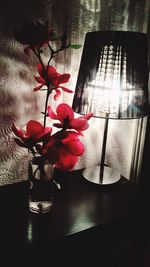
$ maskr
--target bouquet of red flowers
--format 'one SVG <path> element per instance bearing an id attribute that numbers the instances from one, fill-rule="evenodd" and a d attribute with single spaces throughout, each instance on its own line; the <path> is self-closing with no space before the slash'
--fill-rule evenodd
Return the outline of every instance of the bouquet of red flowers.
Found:
<path id="1" fill-rule="evenodd" d="M 41 163 L 47 161 L 52 165 L 64 171 L 71 170 L 77 162 L 79 157 L 84 153 L 84 145 L 79 138 L 83 136 L 83 132 L 89 127 L 88 120 L 92 117 L 91 113 L 76 118 L 73 109 L 66 103 L 62 103 L 58 105 L 55 112 L 49 104 L 49 98 L 52 97 L 56 102 L 60 96 L 62 91 L 68 93 L 72 93 L 74 92 L 63 85 L 69 81 L 70 77 L 69 73 L 62 74 L 57 71 L 55 67 L 51 65 L 51 60 L 61 51 L 72 48 L 77 50 L 81 46 L 77 44 L 68 44 L 66 34 L 60 37 L 57 36 L 53 29 L 49 29 L 47 21 L 45 24 L 39 23 L 36 24 L 29 21 L 23 25 L 21 29 L 14 29 L 14 38 L 24 46 L 24 52 L 28 58 L 32 52 L 38 60 L 37 69 L 38 75 L 34 75 L 34 78 L 38 85 L 33 90 L 34 93 L 38 93 L 38 91 L 46 91 L 44 111 L 40 112 L 43 114 L 43 123 L 36 120 L 31 120 L 27 122 L 26 129 L 22 129 L 17 126 L 15 122 L 13 124 L 12 129 L 15 135 L 15 142 L 20 146 L 27 148 L 32 154 L 35 160 Z M 42 55 L 46 45 L 49 50 L 49 57 L 45 65 Z M 55 121 L 52 127 L 47 125 L 47 117 Z M 60 46 L 54 49 L 52 44 L 58 41 Z M 53 127 L 59 128 L 53 134 Z"/>

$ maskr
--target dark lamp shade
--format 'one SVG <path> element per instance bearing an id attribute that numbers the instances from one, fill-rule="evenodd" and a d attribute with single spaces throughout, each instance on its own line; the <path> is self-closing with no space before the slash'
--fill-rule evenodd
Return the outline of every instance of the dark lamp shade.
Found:
<path id="1" fill-rule="evenodd" d="M 73 102 L 73 107 L 74 111 L 80 114 L 85 114 L 92 112 L 94 117 L 121 119 L 139 118 L 147 115 L 148 105 L 148 54 L 147 35 L 143 33 L 123 31 L 98 31 L 96 32 L 88 32 L 86 35 L 80 65 Z"/>

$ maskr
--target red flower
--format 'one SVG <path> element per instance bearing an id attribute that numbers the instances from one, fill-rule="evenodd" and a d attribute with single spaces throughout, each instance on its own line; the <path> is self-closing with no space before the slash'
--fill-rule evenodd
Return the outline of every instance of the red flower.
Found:
<path id="1" fill-rule="evenodd" d="M 68 105 L 64 103 L 60 104 L 59 104 L 56 110 L 56 114 L 53 112 L 50 106 L 48 108 L 48 114 L 51 119 L 58 120 L 61 122 L 59 123 L 54 123 L 53 125 L 58 128 L 69 129 L 73 129 L 80 133 L 82 131 L 86 130 L 89 126 L 88 122 L 87 121 L 91 118 L 93 114 L 92 113 L 86 114 L 88 115 L 81 116 L 77 118 L 74 118 L 74 112 L 72 108 Z"/>
<path id="2" fill-rule="evenodd" d="M 77 161 L 79 156 L 81 156 L 84 152 L 84 144 L 79 140 L 78 135 L 76 132 L 70 131 L 59 131 L 52 136 L 50 137 L 50 141 L 44 146 L 43 147 L 42 152 L 48 159 L 51 164 L 55 164 L 56 167 L 62 169 L 63 171 L 70 170 L 73 168 Z"/>
<path id="3" fill-rule="evenodd" d="M 40 90 L 45 84 L 47 87 L 51 86 L 51 89 L 56 91 L 56 93 L 54 97 L 55 100 L 58 99 L 61 93 L 59 89 L 57 88 L 61 88 L 64 91 L 70 93 L 72 93 L 72 91 L 66 87 L 60 86 L 60 84 L 68 82 L 69 78 L 70 78 L 70 74 L 66 73 L 67 74 L 61 74 L 56 71 L 56 68 L 52 67 L 53 66 L 48 66 L 48 68 L 45 67 L 45 72 L 41 64 L 38 64 L 38 72 L 40 76 L 34 76 L 35 80 L 39 83 L 41 84 L 33 89 L 36 91 Z"/>
<path id="4" fill-rule="evenodd" d="M 21 146 L 25 147 L 30 148 L 35 145 L 35 144 L 44 140 L 47 136 L 51 134 L 52 128 L 50 127 L 45 127 L 39 122 L 34 120 L 30 120 L 27 124 L 26 129 L 26 131 L 24 131 L 16 127 L 17 126 L 13 123 L 12 129 L 16 136 L 20 138 L 19 139 L 17 138 L 15 139 L 16 143 L 17 143 Z"/>

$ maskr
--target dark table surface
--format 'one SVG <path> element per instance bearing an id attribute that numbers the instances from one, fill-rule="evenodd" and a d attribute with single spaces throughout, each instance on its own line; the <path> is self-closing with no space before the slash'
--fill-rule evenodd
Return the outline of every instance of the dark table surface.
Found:
<path id="1" fill-rule="evenodd" d="M 86 253 L 86 257 L 92 253 L 99 254 L 102 250 L 108 262 L 106 250 L 109 253 L 109 257 L 116 254 L 116 247 L 121 253 L 126 250 L 130 256 L 125 258 L 129 261 L 126 265 L 124 260 L 117 258 L 118 263 L 116 263 L 116 259 L 107 265 L 101 266 L 128 267 L 139 266 L 143 267 L 140 262 L 143 260 L 144 250 L 148 241 L 145 237 L 147 236 L 146 228 L 143 230 L 143 222 L 145 219 L 144 204 L 142 200 L 142 194 L 136 186 L 121 176 L 120 182 L 113 185 L 101 186 L 91 183 L 82 177 L 82 170 L 78 170 L 68 173 L 62 174 L 61 181 L 62 189 L 55 195 L 53 206 L 50 212 L 43 214 L 35 214 L 28 210 L 28 184 L 26 181 L 10 185 L 7 185 L 0 188 L 0 204 L 1 208 L 0 233 L 1 251 L 6 252 L 17 251 L 26 251 L 31 254 L 36 252 L 36 255 L 42 251 L 57 250 L 58 254 L 62 251 L 70 250 L 70 254 L 72 249 L 72 254 L 76 249 L 76 254 L 82 254 Z M 133 254 L 137 256 L 140 250 L 141 257 L 135 260 Z M 134 243 L 134 247 L 130 248 Z"/>

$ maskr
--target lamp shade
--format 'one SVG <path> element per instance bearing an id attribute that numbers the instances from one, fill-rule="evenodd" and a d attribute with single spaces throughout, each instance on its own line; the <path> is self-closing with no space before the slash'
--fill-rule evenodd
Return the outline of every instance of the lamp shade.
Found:
<path id="1" fill-rule="evenodd" d="M 73 108 L 76 113 L 85 114 L 92 112 L 94 117 L 118 119 L 122 119 L 139 118 L 147 115 L 148 101 L 148 52 L 147 37 L 146 33 L 122 31 L 98 31 L 94 32 L 88 32 L 86 35 L 80 65 L 73 102 Z"/>

